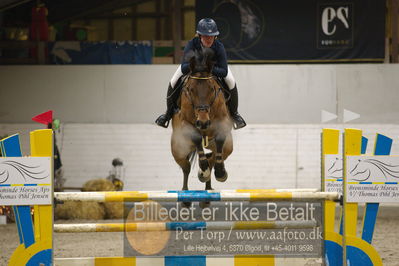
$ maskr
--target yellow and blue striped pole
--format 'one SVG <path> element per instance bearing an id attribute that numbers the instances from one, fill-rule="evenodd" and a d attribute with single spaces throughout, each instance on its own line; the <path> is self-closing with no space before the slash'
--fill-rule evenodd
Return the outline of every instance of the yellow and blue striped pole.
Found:
<path id="1" fill-rule="evenodd" d="M 324 201 L 324 239 L 325 260 L 328 265 L 342 265 L 342 236 L 334 230 L 335 220 L 336 203 L 332 201 Z M 339 135 L 340 131 L 336 129 L 323 129 L 321 139 L 322 140 L 321 147 L 322 155 L 321 162 L 322 190 L 324 191 L 326 182 L 326 178 L 324 169 L 326 168 L 325 156 L 330 154 L 337 155 L 339 154 Z"/>
<path id="2" fill-rule="evenodd" d="M 148 200 L 156 201 L 173 202 L 219 201 L 248 201 L 252 202 L 263 201 L 298 201 L 321 200 L 339 200 L 339 194 L 334 192 L 252 192 L 237 192 L 223 191 L 219 192 L 203 191 L 181 191 L 159 192 L 124 191 L 118 191 L 114 192 L 55 192 L 55 199 L 62 201 L 85 201 L 108 202 L 138 202 Z"/>
<path id="3" fill-rule="evenodd" d="M 343 265 L 355 265 L 355 263 L 359 265 L 383 265 L 381 257 L 371 244 L 357 236 L 358 203 L 348 203 L 346 199 L 348 194 L 347 185 L 347 179 L 346 175 L 347 171 L 347 156 L 354 155 L 361 155 L 362 139 L 362 131 L 357 129 L 345 129 L 344 142 L 344 167 L 343 180 L 344 184 L 343 189 L 344 200 L 343 227 L 343 255 L 344 261 Z"/>
<path id="4" fill-rule="evenodd" d="M 313 228 L 317 226 L 317 220 L 301 220 L 297 221 L 230 221 L 188 222 L 142 222 L 136 223 L 132 222 L 122 223 L 96 223 L 74 224 L 54 224 L 54 232 L 61 233 L 97 232 L 115 232 L 148 231 L 174 231 L 179 229 L 186 230 L 246 230 L 279 229 L 296 229 Z"/>

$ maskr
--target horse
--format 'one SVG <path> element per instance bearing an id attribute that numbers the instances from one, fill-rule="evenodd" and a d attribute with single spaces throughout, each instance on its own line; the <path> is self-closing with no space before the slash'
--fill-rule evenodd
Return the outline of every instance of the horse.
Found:
<path id="1" fill-rule="evenodd" d="M 211 181 L 211 172 L 213 168 L 216 181 L 223 182 L 228 178 L 228 174 L 225 168 L 224 162 L 233 150 L 233 141 L 231 132 L 233 127 L 232 119 L 226 105 L 226 100 L 220 84 L 215 76 L 212 76 L 212 70 L 214 63 L 212 60 L 213 55 L 213 51 L 207 47 L 202 50 L 195 53 L 190 60 L 190 73 L 185 77 L 180 97 L 180 110 L 173 115 L 172 120 L 172 124 L 171 151 L 176 162 L 181 168 L 183 172 L 183 185 L 182 190 L 188 190 L 188 179 L 192 164 L 196 154 L 198 155 L 199 165 L 198 177 L 201 182 L 206 183 L 205 190 L 212 190 Z M 205 154 L 204 147 L 212 151 Z"/>

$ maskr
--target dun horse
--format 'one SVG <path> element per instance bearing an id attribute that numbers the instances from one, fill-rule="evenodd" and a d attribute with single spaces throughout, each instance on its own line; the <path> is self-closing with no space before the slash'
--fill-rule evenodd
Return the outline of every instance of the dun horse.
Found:
<path id="1" fill-rule="evenodd" d="M 180 111 L 174 114 L 172 121 L 173 132 L 171 142 L 172 153 L 176 162 L 182 169 L 184 177 L 183 190 L 188 190 L 188 177 L 190 172 L 193 155 L 198 154 L 199 164 L 199 170 L 198 177 L 201 182 L 206 182 L 205 190 L 211 190 L 211 171 L 213 168 L 216 180 L 223 182 L 227 179 L 228 175 L 224 165 L 224 160 L 232 153 L 233 147 L 233 143 L 231 131 L 233 126 L 222 89 L 216 79 L 212 74 L 213 63 L 212 61 L 213 51 L 207 48 L 197 53 L 190 60 L 190 69 L 191 71 L 184 81 L 180 101 Z M 206 154 L 203 146 L 212 151 Z"/>

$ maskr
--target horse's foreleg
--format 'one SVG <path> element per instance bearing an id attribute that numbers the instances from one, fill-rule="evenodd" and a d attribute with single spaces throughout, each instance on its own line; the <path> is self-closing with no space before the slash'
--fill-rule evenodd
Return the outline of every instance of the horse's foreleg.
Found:
<path id="1" fill-rule="evenodd" d="M 196 147 L 199 159 L 199 168 L 198 177 L 201 182 L 207 182 L 209 181 L 211 176 L 211 172 L 207 158 L 202 145 L 202 136 L 198 132 L 194 132 L 196 133 L 193 133 L 191 138 Z"/>
<path id="2" fill-rule="evenodd" d="M 223 147 L 225 143 L 226 139 L 226 137 L 224 134 L 220 134 L 216 136 L 215 140 L 216 146 L 215 163 L 214 168 L 216 181 L 217 180 L 220 182 L 224 182 L 227 180 L 228 176 L 227 172 L 226 172 L 224 164 L 223 151 Z"/>

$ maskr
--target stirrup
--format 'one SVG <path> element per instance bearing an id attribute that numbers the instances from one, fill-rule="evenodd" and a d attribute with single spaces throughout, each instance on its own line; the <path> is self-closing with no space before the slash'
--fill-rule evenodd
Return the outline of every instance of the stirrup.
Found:
<path id="1" fill-rule="evenodd" d="M 233 128 L 236 130 L 242 128 L 246 126 L 246 123 L 244 119 L 237 113 L 235 113 L 232 118 L 233 118 Z"/>
<path id="2" fill-rule="evenodd" d="M 155 123 L 159 126 L 166 128 L 168 127 L 170 120 L 170 118 L 169 120 L 166 114 L 164 114 L 160 115 L 156 120 Z"/>

